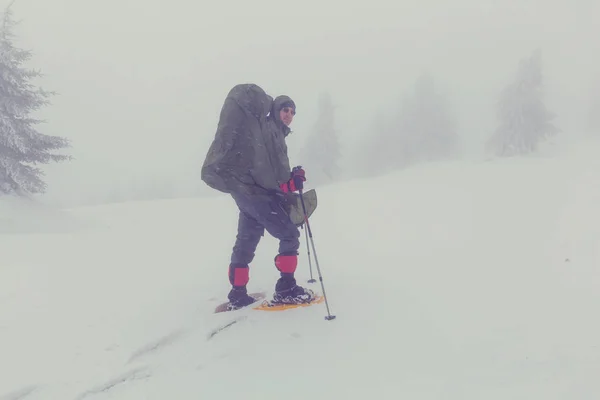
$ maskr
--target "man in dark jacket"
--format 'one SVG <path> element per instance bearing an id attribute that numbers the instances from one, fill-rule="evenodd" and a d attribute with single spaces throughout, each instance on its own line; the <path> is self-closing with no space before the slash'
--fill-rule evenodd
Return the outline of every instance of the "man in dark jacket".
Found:
<path id="1" fill-rule="evenodd" d="M 242 84 L 234 87 L 228 95 L 222 108 L 218 128 L 202 169 L 202 178 L 209 186 L 231 195 L 239 209 L 238 231 L 229 266 L 229 280 L 232 287 L 228 295 L 232 310 L 252 303 L 256 300 L 248 295 L 246 287 L 249 281 L 249 266 L 253 259 L 259 242 L 265 230 L 279 241 L 279 250 L 274 262 L 281 275 L 275 286 L 274 302 L 285 303 L 300 303 L 313 301 L 314 292 L 297 285 L 294 276 L 298 261 L 299 233 L 297 226 L 291 221 L 287 204 L 291 193 L 301 189 L 305 179 L 303 170 L 298 168 L 291 170 L 285 140 L 290 132 L 290 125 L 296 113 L 296 104 L 286 95 L 273 99 L 255 84 Z"/>

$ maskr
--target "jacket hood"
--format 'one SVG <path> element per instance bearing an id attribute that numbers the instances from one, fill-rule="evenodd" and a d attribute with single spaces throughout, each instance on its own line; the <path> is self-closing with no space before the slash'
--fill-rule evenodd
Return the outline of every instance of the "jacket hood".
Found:
<path id="1" fill-rule="evenodd" d="M 233 99 L 244 109 L 250 112 L 254 116 L 260 119 L 262 117 L 266 116 L 270 110 L 273 101 L 272 97 L 265 93 L 264 90 L 257 85 L 253 84 L 240 84 L 231 89 L 228 95 L 228 97 Z"/>
<path id="2" fill-rule="evenodd" d="M 284 132 L 285 136 L 291 133 L 291 129 L 282 122 L 280 118 L 280 110 L 285 107 L 290 106 L 296 109 L 295 103 L 289 96 L 281 95 L 276 97 L 273 101 L 272 106 L 270 111 L 272 118 L 276 121 L 278 125 Z"/>

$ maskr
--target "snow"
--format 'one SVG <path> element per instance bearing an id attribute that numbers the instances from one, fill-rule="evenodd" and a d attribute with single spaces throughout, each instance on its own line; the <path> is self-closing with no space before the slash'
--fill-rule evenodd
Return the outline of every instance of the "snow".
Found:
<path id="1" fill-rule="evenodd" d="M 327 322 L 325 304 L 283 312 L 240 311 L 213 315 L 212 311 L 228 294 L 227 265 L 238 217 L 234 204 L 227 196 L 127 203 L 63 210 L 24 209 L 2 200 L 3 227 L 0 238 L 0 400 L 70 399 L 75 400 L 118 399 L 353 399 L 378 398 L 475 400 L 594 399 L 600 398 L 600 323 L 598 319 L 600 292 L 600 143 L 587 142 L 548 156 L 481 161 L 461 161 L 425 164 L 375 179 L 353 181 L 317 188 L 320 205 L 310 221 L 331 311 L 338 318 Z M 250 291 L 272 290 L 277 276 L 273 263 L 277 240 L 265 235 L 252 266 Z M 298 279 L 306 284 L 309 272 L 303 231 Z"/>

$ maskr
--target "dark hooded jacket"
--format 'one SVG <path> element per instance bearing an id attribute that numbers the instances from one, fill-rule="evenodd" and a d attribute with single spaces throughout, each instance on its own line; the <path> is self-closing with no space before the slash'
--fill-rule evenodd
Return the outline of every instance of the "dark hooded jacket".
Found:
<path id="1" fill-rule="evenodd" d="M 290 179 L 290 166 L 285 139 L 291 130 L 279 119 L 279 112 L 282 104 L 292 100 L 286 96 L 279 96 L 274 100 L 255 84 L 241 84 L 234 87 L 226 97 L 221 113 L 214 140 L 209 149 L 202 168 L 201 177 L 203 181 L 213 188 L 226 193 L 240 193 L 248 195 L 268 195 L 280 191 L 280 185 Z"/>

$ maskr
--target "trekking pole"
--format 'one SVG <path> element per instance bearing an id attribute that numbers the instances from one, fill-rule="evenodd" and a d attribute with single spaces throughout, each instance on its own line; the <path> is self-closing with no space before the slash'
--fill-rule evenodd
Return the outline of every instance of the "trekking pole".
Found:
<path id="1" fill-rule="evenodd" d="M 309 264 L 310 278 L 308 281 L 308 283 L 313 283 L 317 281 L 313 278 L 312 265 L 311 256 L 308 237 L 308 231 L 307 229 L 303 229 L 305 230 L 305 234 L 307 247 L 308 258 Z"/>
<path id="2" fill-rule="evenodd" d="M 309 224 L 308 217 L 303 197 L 303 193 L 302 189 L 299 190 L 300 198 L 304 214 L 305 221 L 308 235 L 310 239 L 315 259 L 315 262 L 323 294 L 328 315 L 324 318 L 327 320 L 332 320 L 336 318 L 336 315 L 331 315 L 325 290 L 322 276 L 319 265 L 313 238 L 312 232 Z"/>

